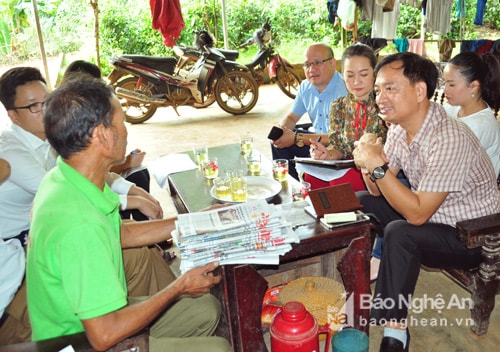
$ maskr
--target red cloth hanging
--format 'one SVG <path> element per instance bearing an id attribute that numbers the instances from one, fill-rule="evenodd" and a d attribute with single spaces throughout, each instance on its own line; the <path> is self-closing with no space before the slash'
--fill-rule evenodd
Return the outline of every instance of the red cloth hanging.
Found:
<path id="1" fill-rule="evenodd" d="M 152 16 L 152 28 L 158 30 L 162 35 L 164 44 L 170 47 L 174 46 L 182 31 L 185 26 L 183 19 L 179 0 L 150 0 L 150 5 Z"/>

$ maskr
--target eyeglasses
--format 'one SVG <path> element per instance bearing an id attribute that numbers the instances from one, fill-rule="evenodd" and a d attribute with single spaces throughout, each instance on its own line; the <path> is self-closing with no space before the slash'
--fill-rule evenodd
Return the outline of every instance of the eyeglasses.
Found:
<path id="1" fill-rule="evenodd" d="M 332 57 L 321 60 L 319 59 L 318 59 L 312 62 L 306 62 L 302 64 L 302 67 L 305 69 L 309 69 L 309 68 L 318 66 L 324 63 L 325 62 L 329 61 L 333 59 L 333 57 Z"/>
<path id="2" fill-rule="evenodd" d="M 44 103 L 45 102 L 36 102 L 29 105 L 18 107 L 14 107 L 10 110 L 27 109 L 29 109 L 30 112 L 34 114 L 39 112 L 42 111 Z"/>

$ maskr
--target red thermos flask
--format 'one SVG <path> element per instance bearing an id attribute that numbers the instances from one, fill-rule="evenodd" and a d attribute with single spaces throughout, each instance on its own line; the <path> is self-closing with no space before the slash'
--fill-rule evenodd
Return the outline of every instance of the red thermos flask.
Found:
<path id="1" fill-rule="evenodd" d="M 271 344 L 271 352 L 319 352 L 319 334 L 323 333 L 327 333 L 327 339 L 325 345 L 325 352 L 329 350 L 330 331 L 327 325 L 320 328 L 317 323 L 314 317 L 308 312 L 303 304 L 299 302 L 292 301 L 285 304 L 282 310 L 273 319 L 270 326 Z"/>

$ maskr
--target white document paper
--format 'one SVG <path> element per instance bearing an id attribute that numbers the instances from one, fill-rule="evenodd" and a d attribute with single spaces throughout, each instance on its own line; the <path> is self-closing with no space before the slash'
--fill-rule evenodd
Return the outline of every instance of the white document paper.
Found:
<path id="1" fill-rule="evenodd" d="M 198 167 L 192 159 L 186 154 L 171 154 L 161 157 L 152 163 L 149 167 L 149 169 L 162 189 L 165 187 L 167 182 L 167 178 L 170 174 L 197 169 Z"/>
<path id="2" fill-rule="evenodd" d="M 296 169 L 303 172 L 315 177 L 326 182 L 340 178 L 344 176 L 351 168 L 335 170 L 335 169 L 312 165 L 313 164 L 300 163 L 296 163 Z"/>

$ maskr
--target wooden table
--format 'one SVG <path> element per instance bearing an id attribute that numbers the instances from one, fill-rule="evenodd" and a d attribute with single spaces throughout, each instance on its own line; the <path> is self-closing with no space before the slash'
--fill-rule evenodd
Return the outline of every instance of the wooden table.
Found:
<path id="1" fill-rule="evenodd" d="M 321 258 L 321 275 L 334 278 L 335 274 L 335 262 L 332 253 L 340 249 L 348 248 L 336 267 L 340 272 L 346 291 L 353 294 L 354 304 L 354 327 L 368 333 L 368 324 L 360 324 L 360 317 L 368 322 L 369 310 L 360 308 L 360 296 L 371 294 L 369 278 L 370 239 L 371 223 L 367 220 L 329 230 L 303 211 L 304 203 L 290 203 L 288 218 L 302 241 L 292 245 L 293 249 L 280 258 L 279 266 L 245 265 L 226 265 L 221 267 L 222 283 L 213 289 L 212 293 L 220 299 L 223 306 L 223 312 L 217 334 L 227 338 L 232 344 L 234 351 L 258 352 L 267 350 L 264 340 L 261 322 L 261 305 L 268 283 L 264 277 L 280 270 L 280 266 L 318 256 Z M 178 211 L 182 213 L 197 211 L 217 202 L 210 195 L 211 183 L 206 181 L 200 171 L 194 170 L 171 175 L 167 178 L 171 194 Z M 239 168 L 242 159 L 239 154 L 239 145 L 234 144 L 209 149 L 209 156 L 218 156 L 220 168 Z M 291 202 L 290 185 L 297 181 L 290 178 L 287 185 L 272 201 L 276 203 L 287 203 Z"/>
<path id="2" fill-rule="evenodd" d="M 212 180 L 207 180 L 199 170 L 191 170 L 183 172 L 172 174 L 168 176 L 168 183 L 171 195 L 177 210 L 180 213 L 186 213 L 199 211 L 211 205 L 219 203 L 211 197 L 210 191 L 213 184 Z M 246 172 L 246 162 L 241 156 L 239 144 L 230 144 L 207 149 L 209 152 L 209 157 L 218 157 L 219 173 L 223 174 L 225 170 L 242 170 Z M 291 184 L 298 182 L 289 177 L 289 181 L 283 184 L 283 190 L 271 201 L 277 204 L 291 202 Z M 270 160 L 263 158 L 262 165 L 262 173 L 263 177 L 272 177 L 271 164 Z M 192 152 L 185 152 L 189 155 L 193 158 Z"/>

